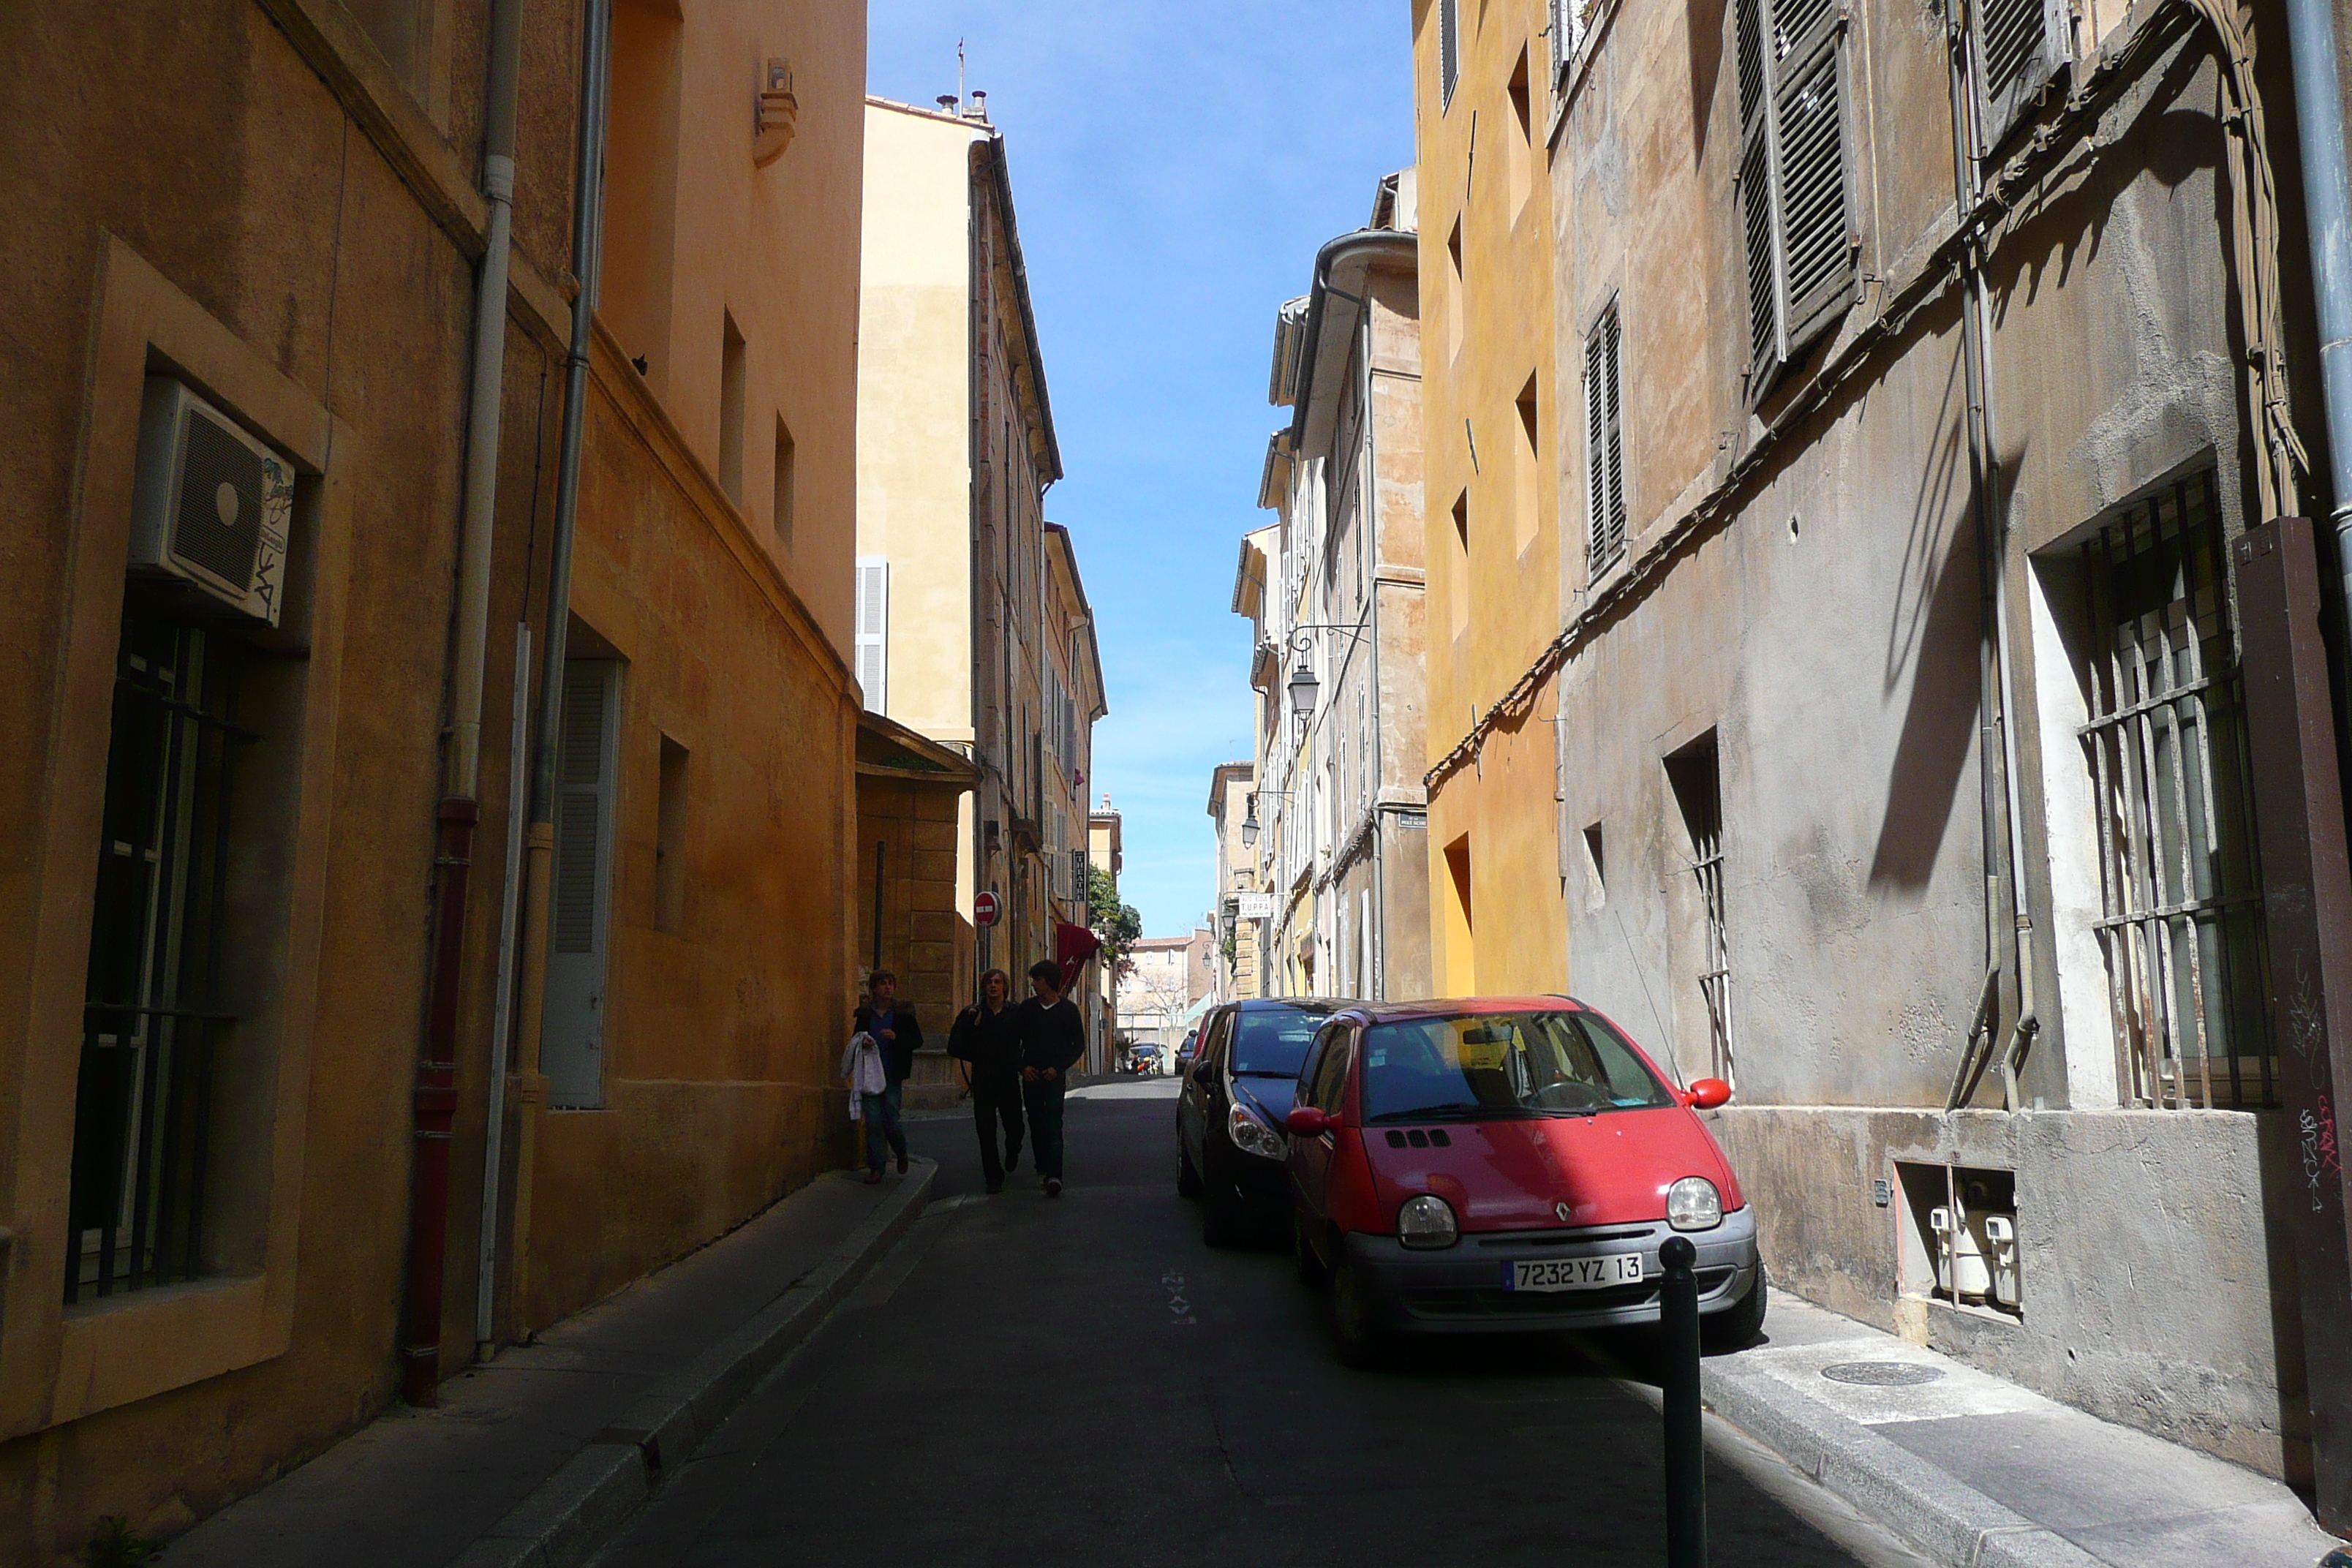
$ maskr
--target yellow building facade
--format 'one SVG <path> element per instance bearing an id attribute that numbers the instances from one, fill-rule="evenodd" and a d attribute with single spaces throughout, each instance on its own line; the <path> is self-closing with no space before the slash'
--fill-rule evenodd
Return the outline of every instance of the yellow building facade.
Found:
<path id="1" fill-rule="evenodd" d="M 1557 450 L 1560 402 L 1553 348 L 1554 244 L 1548 156 L 1552 55 L 1544 0 L 1416 0 L 1413 10 L 1427 556 L 1427 789 L 1432 986 L 1448 994 L 1547 992 L 1567 986 L 1566 916 L 1556 804 L 1555 693 L 1549 682 L 1523 687 L 1519 679 L 1559 630 L 1563 599 Z M 1482 717 L 1499 708 L 1498 721 L 1474 748 L 1463 745 Z"/>

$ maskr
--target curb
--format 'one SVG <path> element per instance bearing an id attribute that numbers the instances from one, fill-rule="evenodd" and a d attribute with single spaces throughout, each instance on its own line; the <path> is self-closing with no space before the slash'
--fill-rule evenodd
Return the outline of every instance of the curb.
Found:
<path id="1" fill-rule="evenodd" d="M 1702 1362 L 1701 1394 L 1707 1407 L 1866 1516 L 1879 1521 L 1950 1568 L 2102 1568 L 2101 1561 L 2056 1533 L 2019 1515 L 1889 1440 L 1760 1372 L 1741 1374 Z"/>
<path id="2" fill-rule="evenodd" d="M 454 1560 L 449 1568 L 577 1568 L 597 1551 L 725 1419 L 758 1383 L 803 1341 L 920 1215 L 938 1168 L 926 1160 L 819 1266 L 784 1289 L 768 1306 L 692 1362 L 646 1393 Z"/>

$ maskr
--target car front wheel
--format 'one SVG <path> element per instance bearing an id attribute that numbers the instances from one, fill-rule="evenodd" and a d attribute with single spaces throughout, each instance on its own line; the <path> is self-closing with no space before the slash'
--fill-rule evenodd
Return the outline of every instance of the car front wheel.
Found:
<path id="1" fill-rule="evenodd" d="M 1334 1263 L 1327 1302 L 1338 1356 L 1344 1364 L 1359 1370 L 1373 1370 L 1384 1363 L 1391 1348 L 1389 1333 L 1377 1321 L 1366 1288 L 1358 1270 L 1342 1256 Z"/>
<path id="2" fill-rule="evenodd" d="M 1768 1285 L 1764 1269 L 1759 1261 L 1755 1279 L 1748 1295 L 1730 1309 L 1701 1318 L 1700 1332 L 1703 1350 L 1727 1351 L 1741 1349 L 1754 1342 L 1760 1336 L 1768 1302 Z"/>

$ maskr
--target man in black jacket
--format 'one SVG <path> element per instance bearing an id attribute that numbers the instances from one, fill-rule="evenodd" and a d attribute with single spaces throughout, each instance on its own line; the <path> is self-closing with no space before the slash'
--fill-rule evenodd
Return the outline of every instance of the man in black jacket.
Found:
<path id="1" fill-rule="evenodd" d="M 1063 1100 L 1069 1069 L 1085 1056 L 1086 1046 L 1084 1020 L 1076 1005 L 1062 996 L 1063 973 L 1058 963 L 1042 959 L 1028 971 L 1034 994 L 1016 1010 L 1014 1026 L 1021 1048 L 1023 1090 L 1035 1162 L 1048 1196 L 1058 1197 L 1063 1185 Z"/>
<path id="2" fill-rule="evenodd" d="M 958 1016 L 952 1026 L 948 1048 L 950 1055 L 965 1064 L 988 1194 L 1001 1192 L 1007 1170 L 1017 1166 L 1023 1134 L 1023 1091 L 1020 1042 L 1014 1027 L 1018 1010 L 1010 999 L 1010 978 L 1003 970 L 991 968 L 981 977 L 982 1000 Z M 999 1158 L 998 1126 L 1003 1124 L 1004 1149 Z"/>
<path id="3" fill-rule="evenodd" d="M 914 1053 L 923 1045 L 923 1033 L 911 1007 L 896 1000 L 894 973 L 876 969 L 868 978 L 869 1003 L 856 1009 L 852 1032 L 866 1031 L 875 1037 L 882 1056 L 887 1086 L 886 1095 L 892 1117 L 891 1132 L 895 1134 L 903 1102 L 903 1083 L 911 1072 Z M 894 1139 L 898 1173 L 906 1173 L 909 1161 L 902 1143 Z"/>

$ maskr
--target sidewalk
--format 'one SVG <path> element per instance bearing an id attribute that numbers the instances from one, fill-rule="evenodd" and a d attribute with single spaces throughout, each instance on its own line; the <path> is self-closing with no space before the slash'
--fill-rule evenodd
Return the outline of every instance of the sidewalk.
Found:
<path id="1" fill-rule="evenodd" d="M 467 1568 L 559 1568 L 582 1562 L 771 1368 L 801 1342 L 923 1209 L 937 1166 L 918 1159 L 908 1175 L 870 1187 L 850 1173 L 829 1173 L 708 1247 L 444 1385 L 437 1409 L 394 1409 L 301 1468 L 196 1527 L 170 1545 L 163 1560 L 173 1568 L 425 1568 L 463 1561 Z"/>
<path id="2" fill-rule="evenodd" d="M 2285 1486 L 2209 1456 L 2106 1422 L 1778 1290 L 1771 1300 L 1763 1346 L 1703 1362 L 1702 1395 L 1714 1413 L 1776 1452 L 1796 1468 L 1954 1568 L 2312 1568 L 2340 1543 L 2318 1528 L 2303 1502 Z"/>

